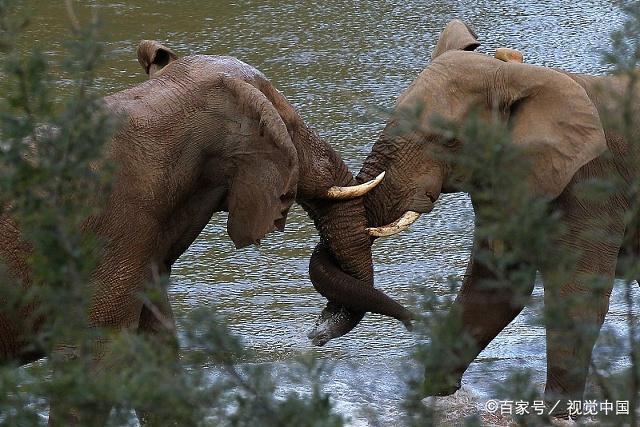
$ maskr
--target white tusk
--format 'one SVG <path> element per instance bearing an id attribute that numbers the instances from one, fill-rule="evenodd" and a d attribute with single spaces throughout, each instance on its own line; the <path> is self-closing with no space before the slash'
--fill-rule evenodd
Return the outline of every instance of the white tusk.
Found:
<path id="1" fill-rule="evenodd" d="M 523 63 L 523 54 L 519 51 L 515 49 L 509 48 L 497 48 L 495 54 L 495 58 L 505 62 L 514 62 Z"/>
<path id="2" fill-rule="evenodd" d="M 374 179 L 358 185 L 345 187 L 337 186 L 330 187 L 327 191 L 326 198 L 341 200 L 350 199 L 362 196 L 367 193 L 381 182 L 385 175 L 384 171 Z"/>
<path id="3" fill-rule="evenodd" d="M 377 237 L 381 237 L 390 236 L 396 234 L 405 230 L 419 218 L 421 214 L 417 212 L 413 211 L 407 211 L 398 219 L 390 224 L 384 226 L 371 228 L 367 228 L 367 232 L 372 236 Z"/>

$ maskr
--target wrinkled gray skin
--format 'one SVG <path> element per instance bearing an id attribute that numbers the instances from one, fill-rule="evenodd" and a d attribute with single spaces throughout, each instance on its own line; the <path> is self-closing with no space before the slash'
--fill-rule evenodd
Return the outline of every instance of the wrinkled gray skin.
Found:
<path id="1" fill-rule="evenodd" d="M 444 139 L 432 122 L 435 117 L 461 124 L 472 109 L 479 108 L 482 118 L 498 117 L 508 124 L 513 143 L 523 149 L 532 163 L 529 180 L 533 193 L 550 201 L 550 209 L 560 214 L 567 231 L 553 244 L 562 259 L 577 259 L 576 270 L 564 281 L 553 280 L 563 268 L 553 259 L 546 259 L 538 267 L 545 281 L 545 303 L 563 307 L 556 322 L 547 324 L 547 378 L 545 394 L 548 401 L 563 399 L 581 400 L 589 367 L 591 352 L 606 313 L 620 252 L 630 251 L 637 256 L 640 251 L 640 235 L 636 217 L 625 230 L 625 218 L 630 206 L 630 185 L 638 180 L 638 157 L 625 140 L 602 117 L 619 117 L 615 100 L 627 90 L 627 78 L 611 76 L 589 76 L 512 62 L 504 62 L 488 56 L 466 51 L 477 47 L 475 36 L 461 21 L 455 20 L 447 26 L 428 66 L 397 100 L 395 113 L 367 158 L 357 179 L 364 181 L 385 169 L 386 177 L 381 184 L 365 196 L 368 224 L 373 227 L 389 224 L 407 211 L 429 212 L 441 192 L 458 192 L 470 175 L 454 160 L 464 141 Z M 522 290 L 491 289 L 477 285 L 495 277 L 492 272 L 477 261 L 478 250 L 487 249 L 499 257 L 499 249 L 489 241 L 476 238 L 463 284 L 451 312 L 461 315 L 462 325 L 460 332 L 472 337 L 473 347 L 455 363 L 444 363 L 441 372 L 427 373 L 425 387 L 429 395 L 449 395 L 459 388 L 462 375 L 472 361 L 523 309 Z M 579 185 L 595 178 L 617 179 L 617 192 L 606 200 L 587 200 L 580 196 Z M 416 106 L 423 106 L 416 123 L 405 123 L 402 112 L 416 111 Z M 595 276 L 602 281 L 604 289 L 594 296 L 587 281 Z M 431 384 L 430 377 L 448 375 L 454 380 L 445 386 Z M 342 324 L 351 325 L 352 316 L 346 310 Z M 638 111 L 640 96 L 633 94 L 632 105 Z M 533 290 L 534 276 L 524 293 L 527 297 Z M 640 124 L 634 123 L 633 134 L 640 135 Z M 631 242 L 629 247 L 622 248 L 623 238 Z M 566 328 L 568 324 L 580 324 L 578 329 Z M 474 194 L 469 195 L 476 206 Z"/>
<path id="2" fill-rule="evenodd" d="M 106 156 L 117 168 L 111 193 L 105 195 L 104 209 L 84 222 L 84 229 L 98 235 L 105 243 L 103 258 L 92 277 L 93 291 L 88 317 L 90 325 L 119 330 L 135 330 L 175 342 L 173 317 L 166 290 L 155 307 L 148 307 L 138 295 L 159 275 L 169 275 L 172 265 L 196 238 L 216 211 L 229 211 L 227 231 L 237 248 L 257 243 L 266 233 L 283 229 L 290 206 L 295 201 L 301 204 L 313 220 L 321 236 L 323 254 L 361 284 L 362 295 L 392 301 L 374 288 L 369 239 L 365 231 L 366 220 L 362 198 L 339 201 L 325 199 L 329 187 L 354 185 L 355 180 L 337 153 L 305 124 L 289 103 L 258 70 L 234 58 L 196 55 L 179 59 L 171 50 L 154 41 L 143 41 L 138 48 L 139 61 L 150 77 L 149 81 L 104 98 L 107 110 L 120 117 L 122 125 L 106 149 Z M 27 329 L 34 306 L 27 306 L 16 317 L 0 311 L 0 362 L 28 363 L 46 355 L 33 340 L 45 319 L 40 319 Z M 29 288 L 31 281 L 27 260 L 31 247 L 21 239 L 19 226 L 5 211 L 0 217 L 0 255 L 21 287 Z M 95 370 L 101 369 L 102 354 L 97 349 Z M 50 424 L 62 423 L 53 407 Z"/>

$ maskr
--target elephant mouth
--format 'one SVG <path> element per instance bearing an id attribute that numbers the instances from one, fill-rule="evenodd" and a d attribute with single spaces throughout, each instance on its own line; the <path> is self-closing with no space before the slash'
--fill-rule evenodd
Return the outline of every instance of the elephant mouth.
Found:
<path id="1" fill-rule="evenodd" d="M 372 227 L 366 228 L 369 235 L 374 238 L 390 236 L 397 234 L 407 229 L 423 214 L 427 214 L 431 212 L 438 197 L 429 192 L 418 192 L 415 195 L 409 207 L 394 221 L 384 226 Z"/>
<path id="2" fill-rule="evenodd" d="M 284 232 L 286 223 L 287 216 L 290 208 L 288 206 L 281 209 L 280 213 L 276 216 L 271 225 L 267 227 L 265 231 L 256 239 L 245 245 L 244 246 L 252 245 L 258 247 L 260 246 L 261 240 L 271 233 L 276 231 L 280 232 Z"/>
<path id="3" fill-rule="evenodd" d="M 410 207 L 408 210 L 424 214 L 430 213 L 433 209 L 438 196 L 434 196 L 431 192 L 424 192 L 422 193 L 418 193 L 415 195 Z"/>
<path id="4" fill-rule="evenodd" d="M 288 213 L 290 209 L 290 205 L 282 207 L 279 213 L 275 218 L 270 229 L 267 234 L 275 231 L 284 232 Z"/>

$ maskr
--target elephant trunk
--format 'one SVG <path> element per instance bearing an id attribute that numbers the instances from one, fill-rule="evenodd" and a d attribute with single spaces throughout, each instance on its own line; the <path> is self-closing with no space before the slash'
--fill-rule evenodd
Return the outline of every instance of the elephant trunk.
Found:
<path id="1" fill-rule="evenodd" d="M 260 89 L 277 109 L 287 128 L 298 156 L 299 178 L 297 189 L 296 200 L 309 214 L 320 234 L 321 240 L 325 242 L 343 271 L 362 281 L 364 286 L 373 286 L 373 270 L 369 239 L 365 229 L 367 225 L 362 198 L 339 200 L 330 200 L 326 198 L 329 189 L 336 186 L 342 187 L 355 185 L 356 181 L 336 151 L 307 126 L 289 102 L 272 85 L 265 81 L 260 85 Z"/>
<path id="2" fill-rule="evenodd" d="M 345 201 L 309 200 L 299 201 L 312 219 L 320 235 L 320 242 L 330 253 L 341 270 L 356 279 L 360 287 L 373 287 L 373 269 L 371 251 L 371 243 L 366 228 L 366 220 L 362 198 Z"/>
<path id="3" fill-rule="evenodd" d="M 324 196 L 328 187 L 335 186 L 351 186 L 356 184 L 354 177 L 336 152 L 313 132 L 305 127 L 300 127 L 294 134 L 294 144 L 298 150 L 300 174 L 297 201 L 308 212 L 320 234 L 320 241 L 310 262 L 310 277 L 316 290 L 328 299 L 329 303 L 317 320 L 315 328 L 309 335 L 315 345 L 323 345 L 331 339 L 346 334 L 356 326 L 367 311 L 385 314 L 396 318 L 407 324 L 411 317 L 411 313 L 373 286 L 373 269 L 370 238 L 366 230 L 367 220 L 362 197 L 346 200 L 327 200 Z"/>
<path id="4" fill-rule="evenodd" d="M 411 312 L 382 292 L 373 287 L 362 287 L 357 280 L 337 268 L 336 263 L 331 254 L 323 244 L 319 244 L 314 251 L 310 263 L 310 276 L 316 290 L 329 300 L 347 307 L 352 310 L 363 312 L 369 311 L 398 319 L 411 331 L 411 320 L 415 318 Z"/>
<path id="5" fill-rule="evenodd" d="M 362 197 L 343 200 L 330 200 L 325 198 L 326 189 L 333 186 L 355 186 L 356 181 L 346 165 L 335 151 L 312 131 L 302 124 L 295 133 L 294 144 L 298 152 L 300 175 L 296 200 L 302 206 L 312 219 L 320 235 L 321 241 L 328 249 L 342 271 L 357 279 L 362 287 L 373 287 L 373 268 L 371 256 L 371 243 L 366 230 L 367 223 Z"/>
<path id="6" fill-rule="evenodd" d="M 316 323 L 316 327 L 309 336 L 315 345 L 322 345 L 331 339 L 345 334 L 355 327 L 363 317 L 366 311 L 385 312 L 380 301 L 386 301 L 396 309 L 388 312 L 406 318 L 406 314 L 396 307 L 395 302 L 373 288 L 373 268 L 371 252 L 371 241 L 366 229 L 367 223 L 363 197 L 333 201 L 326 198 L 330 187 L 355 185 L 356 181 L 336 151 L 308 127 L 281 94 L 269 86 L 265 86 L 262 90 L 277 108 L 286 125 L 298 155 L 299 178 L 296 199 L 312 219 L 320 235 L 320 247 L 310 266 L 313 284 L 329 301 Z"/>
<path id="7" fill-rule="evenodd" d="M 323 259 L 310 262 L 310 277 L 315 288 L 319 293 L 328 299 L 327 305 L 317 319 L 314 328 L 308 335 L 314 345 L 322 346 L 330 340 L 344 335 L 357 326 L 364 316 L 366 309 L 356 310 L 350 306 L 351 299 L 356 300 L 364 298 L 369 289 L 373 289 L 373 268 L 371 254 L 371 245 L 365 229 L 366 221 L 362 198 L 343 201 L 331 201 L 319 199 L 309 199 L 297 198 L 300 204 L 313 220 L 320 235 L 320 242 L 317 247 L 322 247 L 326 255 Z M 314 274 L 314 268 L 322 268 L 337 274 Z M 340 281 L 341 275 L 350 278 L 349 282 Z M 349 174 L 351 181 L 355 181 Z"/>
<path id="8" fill-rule="evenodd" d="M 394 218 L 390 208 L 393 205 L 386 203 L 389 199 L 385 193 L 385 188 L 390 188 L 384 180 L 377 188 L 375 188 L 364 197 L 364 202 L 368 226 L 375 227 L 386 225 L 397 218 Z M 369 176 L 374 176 L 384 170 L 385 166 L 391 163 L 386 152 L 380 148 L 385 145 L 379 140 L 372 149 L 372 151 L 366 159 L 359 173 L 356 178 L 356 182 L 363 182 L 367 181 Z M 385 135 L 384 132 L 380 139 L 384 139 Z M 390 175 L 387 171 L 387 179 Z"/>

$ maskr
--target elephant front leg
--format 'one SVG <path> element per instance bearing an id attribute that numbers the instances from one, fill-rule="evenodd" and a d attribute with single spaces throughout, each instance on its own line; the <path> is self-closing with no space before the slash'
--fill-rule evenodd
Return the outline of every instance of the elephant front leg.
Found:
<path id="1" fill-rule="evenodd" d="M 610 224 L 601 224 L 600 228 L 607 236 L 596 237 L 594 228 L 589 227 L 586 214 L 583 218 L 574 218 L 567 222 L 567 232 L 559 242 L 557 252 L 550 257 L 541 269 L 545 286 L 545 315 L 547 354 L 547 378 L 545 392 L 545 399 L 551 408 L 556 407 L 552 415 L 559 417 L 568 417 L 568 401 L 582 401 L 583 394 L 591 360 L 592 351 L 609 307 L 609 300 L 612 289 L 618 253 L 624 228 L 621 220 Z"/>
<path id="2" fill-rule="evenodd" d="M 179 348 L 176 333 L 176 327 L 171 307 L 169 301 L 166 287 L 156 281 L 153 292 L 157 297 L 152 299 L 146 295 L 141 296 L 143 304 L 138 328 L 138 332 L 146 337 L 154 348 L 157 349 L 156 354 L 166 354 L 167 370 L 179 369 L 177 366 Z M 178 423 L 169 419 L 163 414 L 157 414 L 153 411 L 143 407 L 136 407 L 135 410 L 141 426 L 149 427 L 156 426 L 181 425 Z"/>
<path id="3" fill-rule="evenodd" d="M 78 337 L 72 337 L 57 344 L 52 357 L 57 359 L 54 365 L 54 377 L 59 376 L 63 379 L 71 372 L 77 370 L 80 378 L 90 379 L 100 391 L 105 384 L 108 390 L 110 382 L 124 371 L 131 368 L 131 362 L 125 351 L 114 351 L 114 340 L 126 339 L 126 334 L 135 333 L 140 325 L 143 302 L 139 295 L 152 278 L 147 258 L 131 260 L 118 254 L 133 252 L 111 247 L 104 255 L 102 263 L 96 270 L 92 278 L 95 284 L 90 296 L 87 325 L 95 331 L 88 334 L 81 333 Z M 88 393 L 81 401 L 69 399 L 69 395 L 58 393 L 51 397 L 51 407 L 49 421 L 49 426 L 65 426 L 84 425 L 99 426 L 104 425 L 108 419 L 114 401 L 111 395 L 103 393 Z"/>
<path id="4" fill-rule="evenodd" d="M 146 292 L 139 295 L 138 298 L 142 304 L 142 307 L 138 324 L 138 332 L 143 334 L 157 345 L 161 347 L 170 349 L 172 354 L 172 358 L 177 359 L 178 346 L 175 322 L 172 309 L 169 300 L 167 286 L 171 269 L 170 265 L 166 265 L 161 268 L 155 269 L 152 274 L 153 278 L 146 288 Z"/>
<path id="5" fill-rule="evenodd" d="M 432 339 L 432 351 L 439 356 L 432 359 L 434 363 L 426 365 L 424 391 L 427 396 L 446 396 L 460 389 L 462 376 L 470 364 L 487 345 L 521 312 L 532 292 L 535 278 L 535 270 L 524 264 L 510 266 L 502 270 L 490 267 L 481 261 L 494 259 L 498 256 L 494 246 L 485 240 L 479 240 L 476 236 L 474 246 L 461 289 L 444 322 L 444 329 Z M 528 271 L 527 278 L 516 283 L 508 280 L 516 269 L 520 272 Z"/>

